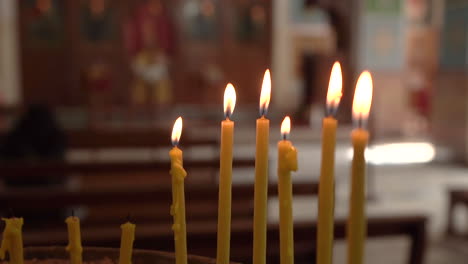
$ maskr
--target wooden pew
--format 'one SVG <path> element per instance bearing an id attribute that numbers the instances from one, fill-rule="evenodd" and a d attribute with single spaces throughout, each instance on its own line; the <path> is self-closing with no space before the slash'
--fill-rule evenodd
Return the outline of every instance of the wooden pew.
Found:
<path id="1" fill-rule="evenodd" d="M 171 130 L 155 129 L 153 130 L 89 130 L 69 131 L 66 133 L 67 137 L 67 146 L 71 149 L 78 149 L 99 150 L 111 148 L 157 148 L 170 146 Z M 189 133 L 184 133 L 183 139 L 181 142 L 181 146 L 187 147 L 200 146 L 206 146 L 219 147 L 219 143 L 217 139 L 210 139 L 196 138 Z"/>
<path id="2" fill-rule="evenodd" d="M 450 236 L 461 236 L 465 235 L 466 237 L 466 232 L 465 234 L 461 234 L 455 230 L 454 221 L 455 207 L 458 205 L 462 205 L 466 207 L 468 207 L 468 189 L 453 188 L 448 190 L 449 202 L 448 210 L 447 215 L 447 225 L 446 234 Z"/>
<path id="3" fill-rule="evenodd" d="M 1 179 L 25 182 L 45 177 L 51 181 L 63 182 L 64 177 L 78 179 L 82 188 L 96 187 L 107 188 L 114 186 L 124 186 L 134 188 L 143 185 L 151 184 L 170 183 L 171 179 L 169 174 L 170 166 L 168 161 L 158 160 L 151 160 L 147 161 L 129 161 L 119 162 L 115 161 L 105 162 L 83 162 L 75 163 L 51 161 L 45 162 L 18 162 L 0 163 Z M 189 176 L 186 181 L 189 183 L 193 182 L 213 184 L 217 182 L 217 176 L 219 169 L 219 159 L 199 160 L 195 160 L 185 159 L 184 165 L 188 170 Z M 232 164 L 237 168 L 254 168 L 255 164 L 254 159 L 235 159 Z"/>
<path id="4" fill-rule="evenodd" d="M 72 174 L 79 175 L 93 175 L 101 173 L 109 174 L 141 172 L 164 172 L 168 173 L 170 166 L 168 161 L 154 160 L 150 161 L 122 161 L 117 162 L 113 161 L 109 162 L 76 162 L 74 163 L 58 161 L 24 162 L 8 162 L 0 163 L 1 179 L 25 178 L 24 179 L 46 175 L 49 177 L 61 177 Z M 217 169 L 219 166 L 219 159 L 210 159 L 208 160 L 184 160 L 184 167 L 192 169 Z M 246 168 L 255 166 L 255 159 L 233 159 L 233 165 L 236 168 Z"/>

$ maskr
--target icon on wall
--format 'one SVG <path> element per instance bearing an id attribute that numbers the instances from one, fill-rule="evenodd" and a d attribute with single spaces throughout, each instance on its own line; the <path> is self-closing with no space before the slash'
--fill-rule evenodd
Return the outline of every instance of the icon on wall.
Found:
<path id="1" fill-rule="evenodd" d="M 26 2 L 25 8 L 21 11 L 25 13 L 25 20 L 27 35 L 27 39 L 26 43 L 33 44 L 41 44 L 49 46 L 56 46 L 61 42 L 63 34 L 63 25 L 60 11 L 62 10 L 60 1 L 54 0 L 30 0 Z"/>
<path id="2" fill-rule="evenodd" d="M 218 33 L 217 22 L 218 17 L 217 14 L 218 8 L 215 0 L 188 0 L 182 5 L 183 15 L 183 25 L 186 31 L 186 34 L 192 38 L 196 39 L 207 40 L 212 40 L 216 38 Z"/>
<path id="3" fill-rule="evenodd" d="M 235 26 L 237 39 L 240 41 L 253 41 L 262 39 L 265 35 L 266 27 L 267 20 L 265 7 L 263 1 L 238 0 L 237 2 L 235 14 Z"/>
<path id="4" fill-rule="evenodd" d="M 115 12 L 114 7 L 109 0 L 88 0 L 83 3 L 80 17 L 81 21 L 81 33 L 84 39 L 90 42 L 98 42 L 112 40 L 115 36 L 116 32 L 115 25 Z"/>
<path id="5" fill-rule="evenodd" d="M 171 103 L 172 99 L 172 94 L 169 65 L 173 56 L 175 47 L 174 35 L 174 30 L 172 18 L 167 7 L 162 0 L 149 0 L 145 1 L 141 1 L 130 15 L 124 25 L 124 36 L 126 49 L 130 57 L 134 80 L 131 90 L 132 102 L 136 105 L 152 105 L 163 107 Z"/>
<path id="6" fill-rule="evenodd" d="M 320 4 L 318 0 L 296 0 L 289 2 L 289 8 L 291 12 L 290 18 L 293 22 L 300 23 L 314 23 L 321 24 L 331 22 L 328 14 Z"/>

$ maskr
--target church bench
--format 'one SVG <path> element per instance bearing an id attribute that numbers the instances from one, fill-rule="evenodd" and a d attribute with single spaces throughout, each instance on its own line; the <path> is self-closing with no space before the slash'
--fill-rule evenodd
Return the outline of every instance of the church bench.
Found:
<path id="1" fill-rule="evenodd" d="M 455 229 L 454 221 L 455 221 L 454 217 L 455 211 L 456 206 L 461 205 L 468 207 L 468 189 L 452 188 L 448 190 L 449 202 L 447 216 L 447 225 L 446 234 L 452 236 L 456 236 L 463 235 L 458 232 Z"/>

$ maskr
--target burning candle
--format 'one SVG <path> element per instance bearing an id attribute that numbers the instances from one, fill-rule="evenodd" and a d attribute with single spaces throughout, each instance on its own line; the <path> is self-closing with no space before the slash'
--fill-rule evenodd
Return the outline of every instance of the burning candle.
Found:
<path id="1" fill-rule="evenodd" d="M 80 220 L 78 217 L 74 216 L 70 216 L 65 221 L 67 225 L 68 235 L 68 244 L 66 248 L 70 255 L 70 260 L 71 264 L 81 264 L 82 262 L 82 252 L 83 250 L 81 242 L 80 224 Z"/>
<path id="2" fill-rule="evenodd" d="M 365 155 L 365 149 L 368 141 L 369 133 L 365 128 L 367 121 L 371 105 L 373 84 L 371 75 L 367 70 L 361 73 L 357 82 L 353 104 L 353 119 L 356 128 L 352 132 L 353 155 L 351 175 L 351 191 L 349 215 L 347 226 L 348 254 L 348 264 L 363 264 L 364 245 L 366 234 L 365 205 L 365 172 L 366 168 Z"/>
<path id="3" fill-rule="evenodd" d="M 22 234 L 23 218 L 18 218 L 14 217 L 12 218 L 2 218 L 5 222 L 5 227 L 2 241 L 0 249 L 0 259 L 5 259 L 6 252 L 10 253 L 9 254 L 11 264 L 22 264 L 24 263 Z"/>
<path id="4" fill-rule="evenodd" d="M 269 132 L 269 120 L 265 116 L 267 113 L 270 100 L 271 88 L 271 80 L 269 70 L 265 71 L 260 97 L 260 117 L 256 123 L 256 146 L 255 169 L 254 200 L 254 221 L 253 230 L 254 234 L 253 239 L 253 263 L 258 264 L 266 264 L 266 249 L 267 215 L 268 181 L 268 162 Z"/>
<path id="5" fill-rule="evenodd" d="M 329 84 L 327 96 L 327 116 L 323 119 L 322 136 L 322 155 L 320 176 L 319 193 L 318 223 L 317 234 L 317 264 L 332 264 L 334 224 L 334 200 L 335 192 L 334 171 L 335 149 L 337 121 L 334 116 L 337 110 L 342 94 L 342 79 L 341 68 L 339 62 L 335 62 L 332 69 Z"/>
<path id="6" fill-rule="evenodd" d="M 174 233 L 176 264 L 187 264 L 187 253 L 186 230 L 185 207 L 184 180 L 187 174 L 183 166 L 183 152 L 178 147 L 179 142 L 182 130 L 182 119 L 180 116 L 175 122 L 173 127 L 171 140 L 173 147 L 169 153 L 171 160 L 171 168 L 170 173 L 172 177 L 172 196 L 173 202 L 171 208 L 171 213 L 173 217 L 173 224 L 172 228 Z"/>
<path id="7" fill-rule="evenodd" d="M 222 121 L 221 126 L 220 166 L 218 214 L 217 250 L 217 264 L 228 264 L 230 261 L 230 239 L 231 217 L 231 200 L 232 178 L 233 145 L 234 135 L 234 122 L 230 120 L 230 118 L 234 110 L 236 101 L 236 94 L 233 85 L 229 83 L 226 87 L 224 95 L 224 112 L 226 119 Z"/>
<path id="8" fill-rule="evenodd" d="M 122 234 L 121 235 L 121 242 L 120 249 L 119 264 L 131 264 L 134 239 L 135 239 L 135 227 L 137 226 L 129 221 L 125 222 L 127 223 L 121 225 Z"/>
<path id="9" fill-rule="evenodd" d="M 291 171 L 297 171 L 297 152 L 295 148 L 288 139 L 291 125 L 290 119 L 287 115 L 283 121 L 281 127 L 282 140 L 278 141 L 278 195 L 280 214 L 280 264 L 293 264 L 294 262 L 293 215 L 292 206 L 292 198 L 293 200 L 292 190 Z"/>

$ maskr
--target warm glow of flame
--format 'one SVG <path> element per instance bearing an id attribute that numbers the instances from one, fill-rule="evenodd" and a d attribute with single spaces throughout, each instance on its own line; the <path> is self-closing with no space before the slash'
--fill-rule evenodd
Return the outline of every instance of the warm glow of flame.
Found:
<path id="1" fill-rule="evenodd" d="M 342 74 L 341 67 L 339 62 L 335 62 L 333 66 L 331 71 L 328 89 L 327 98 L 327 107 L 334 107 L 334 108 L 338 107 L 338 105 L 342 96 Z"/>
<path id="2" fill-rule="evenodd" d="M 182 125 L 183 125 L 182 121 L 182 117 L 179 117 L 175 122 L 173 127 L 171 139 L 174 146 L 178 144 L 181 136 L 182 130 Z"/>
<path id="3" fill-rule="evenodd" d="M 354 96 L 353 107 L 353 119 L 356 120 L 362 119 L 364 120 L 368 118 L 369 113 L 371 105 L 373 89 L 373 84 L 371 75 L 368 71 L 364 71 L 360 75 L 356 85 L 356 88 Z"/>
<path id="4" fill-rule="evenodd" d="M 291 121 L 289 116 L 286 116 L 283 121 L 281 125 L 281 133 L 283 137 L 287 137 L 285 136 L 289 135 L 291 128 Z"/>
<path id="5" fill-rule="evenodd" d="M 261 92 L 260 97 L 260 111 L 261 115 L 265 115 L 268 109 L 269 103 L 270 103 L 271 91 L 271 80 L 270 71 L 267 69 L 265 72 L 263 80 Z"/>
<path id="6" fill-rule="evenodd" d="M 228 83 L 225 90 L 224 97 L 224 112 L 226 117 L 230 117 L 232 114 L 234 110 L 236 102 L 236 93 L 234 87 L 231 83 Z"/>

